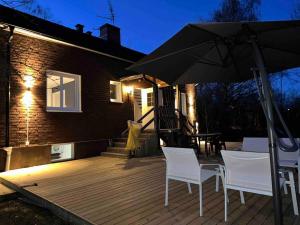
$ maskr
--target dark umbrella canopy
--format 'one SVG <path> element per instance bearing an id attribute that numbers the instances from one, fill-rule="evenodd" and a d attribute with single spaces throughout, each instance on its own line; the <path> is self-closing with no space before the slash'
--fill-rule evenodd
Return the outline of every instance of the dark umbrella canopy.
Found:
<path id="1" fill-rule="evenodd" d="M 300 21 L 276 21 L 274 22 L 247 22 L 192 24 L 186 26 L 169 40 L 152 53 L 128 68 L 134 71 L 154 76 L 170 84 L 176 84 L 218 82 L 237 82 L 250 79 L 255 75 L 260 97 L 261 103 L 266 117 L 269 140 L 269 147 L 271 168 L 274 214 L 275 218 L 275 224 L 282 225 L 282 220 L 280 186 L 278 170 L 277 142 L 280 145 L 274 124 L 274 108 L 282 124 L 285 131 L 293 145 L 281 149 L 285 151 L 294 151 L 299 149 L 298 145 L 292 137 L 284 121 L 272 96 L 272 91 L 267 77 L 267 73 L 272 73 L 300 66 Z"/>
<path id="2" fill-rule="evenodd" d="M 278 72 L 287 69 L 300 66 L 300 21 L 272 21 L 270 22 L 246 22 L 220 23 L 190 24 L 186 26 L 165 43 L 153 52 L 128 68 L 129 69 L 141 73 L 152 75 L 170 84 L 179 84 L 205 82 L 236 82 L 254 78 L 250 68 L 254 67 L 255 63 L 253 59 L 253 49 L 249 39 L 254 38 L 260 47 L 264 55 L 266 68 L 268 73 Z"/>

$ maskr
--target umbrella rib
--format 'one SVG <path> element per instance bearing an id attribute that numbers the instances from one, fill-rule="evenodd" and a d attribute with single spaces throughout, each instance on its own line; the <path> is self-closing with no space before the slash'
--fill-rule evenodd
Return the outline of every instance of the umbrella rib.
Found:
<path id="1" fill-rule="evenodd" d="M 224 65 L 220 64 L 214 62 L 212 62 L 206 61 L 208 62 L 204 61 L 198 60 L 200 61 L 195 62 L 198 63 L 214 66 L 223 67 L 223 66 Z"/>
<path id="2" fill-rule="evenodd" d="M 205 32 L 213 35 L 217 37 L 218 37 L 223 40 L 223 37 L 215 33 L 210 31 L 197 26 L 193 24 L 189 24 L 189 26 L 190 26 L 197 29 Z"/>
<path id="3" fill-rule="evenodd" d="M 280 51 L 282 52 L 286 52 L 292 54 L 300 56 L 300 53 L 288 50 L 277 48 L 269 46 L 264 44 L 265 45 L 260 45 L 261 47 L 266 48 L 267 48 Z"/>
<path id="4" fill-rule="evenodd" d="M 224 61 L 223 57 L 219 48 L 217 41 L 215 39 L 215 46 L 217 50 L 217 52 L 221 61 L 223 65 L 225 64 Z"/>
<path id="5" fill-rule="evenodd" d="M 168 57 L 182 53 L 186 52 L 187 51 L 191 50 L 195 48 L 200 47 L 205 44 L 212 42 L 212 40 L 207 40 L 209 41 L 205 41 L 199 44 L 195 45 L 191 47 L 186 48 L 178 50 L 179 51 L 172 52 L 168 54 L 148 60 L 144 62 L 138 63 L 136 63 L 136 66 L 140 66 L 146 64 L 160 60 L 165 58 Z M 135 67 L 134 65 L 133 68 Z M 131 68 L 130 66 L 129 68 Z"/>
<path id="6" fill-rule="evenodd" d="M 197 63 L 201 63 L 211 65 L 221 66 L 221 67 L 225 64 L 219 64 L 216 62 L 212 60 L 206 59 L 205 56 L 200 56 L 202 57 L 192 54 L 187 54 L 189 53 L 185 54 L 193 57 L 197 59 L 198 59 Z M 211 46 L 208 52 L 209 53 L 214 47 L 215 46 Z M 202 61 L 203 60 L 205 61 Z"/>

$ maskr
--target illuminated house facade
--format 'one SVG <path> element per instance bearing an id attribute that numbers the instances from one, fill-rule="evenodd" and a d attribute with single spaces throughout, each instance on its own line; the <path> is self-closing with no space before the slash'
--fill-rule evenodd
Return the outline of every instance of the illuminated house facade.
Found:
<path id="1" fill-rule="evenodd" d="M 10 166 L 9 169 L 39 164 L 62 159 L 74 159 L 98 155 L 102 151 L 106 151 L 111 139 L 117 137 L 121 137 L 121 133 L 127 129 L 127 120 L 137 120 L 154 107 L 154 98 L 152 84 L 147 79 L 158 84 L 160 88 L 159 95 L 159 107 L 166 105 L 167 93 L 174 93 L 174 89 L 161 82 L 147 76 L 146 81 L 142 75 L 121 75 L 125 68 L 142 58 L 144 54 L 122 46 L 120 39 L 120 29 L 108 23 L 100 27 L 100 37 L 94 37 L 88 32 L 83 32 L 83 26 L 78 24 L 74 30 L 0 5 L 0 134 L 0 147 L 10 152 L 7 147 L 15 148 L 15 158 L 18 154 L 26 158 L 22 152 L 27 148 L 31 163 Z M 172 101 L 174 105 L 181 105 L 184 114 L 191 117 L 191 121 L 195 121 L 195 95 L 194 84 L 186 87 L 181 87 L 182 91 L 179 104 L 175 96 Z M 150 131 L 154 129 L 154 122 L 148 123 L 155 112 L 151 112 L 141 121 L 145 126 L 148 122 L 146 129 Z M 123 148 L 125 144 L 118 142 L 115 147 Z"/>

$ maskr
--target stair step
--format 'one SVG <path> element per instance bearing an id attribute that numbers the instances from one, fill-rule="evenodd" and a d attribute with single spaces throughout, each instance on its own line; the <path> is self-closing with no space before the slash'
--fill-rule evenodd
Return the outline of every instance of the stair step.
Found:
<path id="1" fill-rule="evenodd" d="M 128 156 L 130 155 L 121 153 L 109 152 L 103 152 L 102 151 L 101 156 L 109 157 L 120 158 L 128 159 L 130 157 Z"/>
<path id="2" fill-rule="evenodd" d="M 113 146 L 116 147 L 125 147 L 126 146 L 126 142 L 113 142 Z"/>
<path id="3" fill-rule="evenodd" d="M 115 138 L 111 141 L 113 141 L 113 143 L 118 142 L 122 142 L 127 143 L 127 137 L 125 138 Z M 139 141 L 146 141 L 149 137 L 149 135 L 147 136 L 144 137 L 144 136 L 138 138 Z"/>
<path id="4" fill-rule="evenodd" d="M 144 133 L 148 133 L 155 134 L 156 133 L 155 130 L 151 129 L 149 130 L 147 129 L 142 132 Z"/>
<path id="5" fill-rule="evenodd" d="M 117 153 L 125 153 L 123 154 L 127 153 L 126 148 L 124 147 L 108 147 L 106 151 L 106 152 Z"/>

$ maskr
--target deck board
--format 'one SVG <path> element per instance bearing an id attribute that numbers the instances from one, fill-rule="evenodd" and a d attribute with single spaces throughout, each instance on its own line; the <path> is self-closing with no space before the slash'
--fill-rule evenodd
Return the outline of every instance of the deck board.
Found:
<path id="1" fill-rule="evenodd" d="M 198 189 L 196 185 L 192 185 L 192 194 L 188 193 L 186 184 L 174 181 L 170 181 L 169 192 L 169 206 L 164 208 L 165 168 L 165 163 L 162 158 L 123 159 L 103 157 L 95 157 L 87 159 L 65 162 L 6 172 L 1 174 L 0 177 L 19 188 L 43 199 L 61 209 L 82 218 L 92 224 L 120 225 L 124 224 L 149 225 L 168 225 L 203 224 L 207 225 L 224 224 L 224 197 L 222 191 L 215 193 L 215 181 L 213 177 L 203 184 L 204 197 L 204 217 L 199 217 Z M 249 193 L 245 193 L 246 205 L 241 205 L 238 192 L 229 190 L 229 220 L 227 224 L 252 225 L 273 224 L 272 198 Z M 290 195 L 286 195 L 283 199 L 286 224 L 299 224 L 299 218 L 293 215 Z M 23 185 L 29 185 L 37 182 L 38 186 L 26 187 L 22 188 Z"/>

